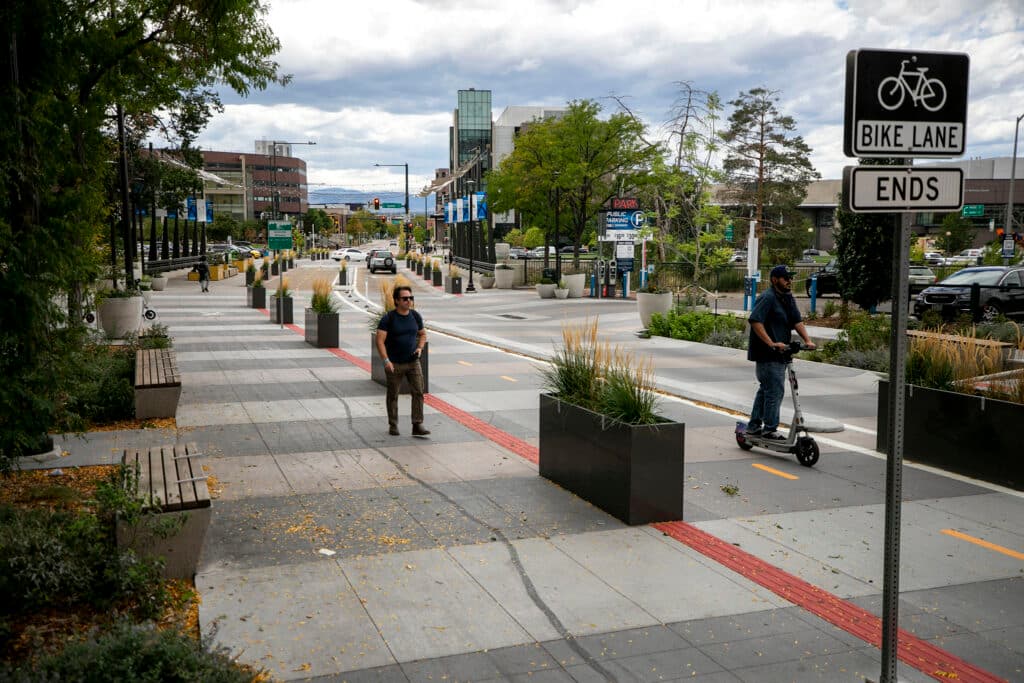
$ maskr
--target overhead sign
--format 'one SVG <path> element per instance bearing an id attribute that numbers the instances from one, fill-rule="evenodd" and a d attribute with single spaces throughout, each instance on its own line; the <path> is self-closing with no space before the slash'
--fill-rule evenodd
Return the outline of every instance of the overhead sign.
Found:
<path id="1" fill-rule="evenodd" d="M 972 204 L 970 205 L 964 205 L 961 212 L 962 217 L 984 217 L 984 204 Z"/>
<path id="2" fill-rule="evenodd" d="M 382 208 L 404 208 L 404 203 L 384 202 L 380 204 Z"/>
<path id="3" fill-rule="evenodd" d="M 611 200 L 611 208 L 614 210 L 640 210 L 639 201 L 637 198 L 613 197 Z"/>
<path id="4" fill-rule="evenodd" d="M 962 205 L 964 180 L 962 168 L 934 168 L 883 166 L 844 167 L 843 194 L 848 210 L 858 213 L 916 211 L 958 211 Z"/>
<path id="5" fill-rule="evenodd" d="M 290 221 L 268 221 L 268 247 L 272 250 L 281 250 L 292 249 L 292 227 Z"/>
<path id="6" fill-rule="evenodd" d="M 966 129 L 969 56 L 961 53 L 878 50 L 853 50 L 847 54 L 844 126 L 844 153 L 851 157 L 952 157 L 964 154 Z"/>
<path id="7" fill-rule="evenodd" d="M 643 226 L 645 219 L 643 212 L 639 211 L 609 211 L 604 213 L 605 219 L 605 227 L 610 230 L 619 229 L 636 229 Z"/>
<path id="8" fill-rule="evenodd" d="M 637 234 L 637 230 L 625 229 L 617 230 L 607 229 L 604 234 L 598 236 L 599 241 L 612 242 L 628 242 L 632 243 L 636 240 Z"/>

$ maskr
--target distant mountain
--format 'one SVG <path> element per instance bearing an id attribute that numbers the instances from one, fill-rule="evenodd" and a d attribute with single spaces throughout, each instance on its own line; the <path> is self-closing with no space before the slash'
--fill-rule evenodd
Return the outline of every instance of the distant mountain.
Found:
<path id="1" fill-rule="evenodd" d="M 404 204 L 405 198 L 404 192 L 369 192 L 339 187 L 318 187 L 309 189 L 308 193 L 310 206 L 353 204 L 361 204 L 372 210 L 372 203 L 374 198 L 379 198 L 382 203 L 389 203 Z M 416 196 L 411 190 L 409 200 L 411 214 L 424 214 L 424 198 Z M 434 195 L 430 194 L 426 200 L 426 207 L 432 212 L 434 205 Z M 382 212 L 401 213 L 403 209 L 381 209 Z"/>

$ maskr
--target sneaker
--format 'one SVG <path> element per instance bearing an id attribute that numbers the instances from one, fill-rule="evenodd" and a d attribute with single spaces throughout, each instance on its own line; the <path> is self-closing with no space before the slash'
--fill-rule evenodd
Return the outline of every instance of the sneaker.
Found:
<path id="1" fill-rule="evenodd" d="M 389 435 L 401 435 L 397 426 L 390 426 L 388 431 Z"/>
<path id="2" fill-rule="evenodd" d="M 770 430 L 772 431 L 763 432 L 760 437 L 767 440 L 783 441 L 788 437 L 783 433 L 776 430 Z"/>
<path id="3" fill-rule="evenodd" d="M 413 436 L 425 436 L 430 434 L 431 432 L 423 427 L 422 424 L 417 423 L 413 424 L 412 431 Z"/>
<path id="4" fill-rule="evenodd" d="M 745 434 L 748 436 L 757 436 L 761 435 L 762 429 L 759 427 L 747 427 L 745 430 Z"/>

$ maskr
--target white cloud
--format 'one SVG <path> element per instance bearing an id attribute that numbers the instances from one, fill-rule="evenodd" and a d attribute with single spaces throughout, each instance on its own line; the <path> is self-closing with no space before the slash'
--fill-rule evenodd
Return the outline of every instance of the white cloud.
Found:
<path id="1" fill-rule="evenodd" d="M 337 2 L 333 0 L 270 0 L 269 23 L 282 42 L 281 69 L 296 76 L 292 85 L 230 102 L 199 141 L 208 148 L 250 151 L 254 138 L 315 139 L 318 144 L 304 151 L 311 181 L 363 187 L 396 180 L 395 168 L 381 178 L 373 162 L 410 163 L 411 189 L 448 163 L 448 131 L 458 88 L 492 89 L 495 118 L 507 104 L 562 104 L 572 98 L 602 98 L 613 92 L 630 97 L 630 107 L 654 124 L 660 123 L 676 94 L 672 82 L 686 80 L 703 89 L 718 91 L 726 103 L 751 87 L 763 85 L 782 91 L 781 110 L 797 119 L 799 132 L 814 149 L 814 162 L 825 177 L 836 177 L 848 160 L 841 155 L 845 57 L 848 50 L 867 47 L 967 52 L 972 57 L 967 155 L 1010 152 L 1013 118 L 1024 109 L 1024 23 L 1019 0 L 777 0 L 734 0 L 678 2 L 658 0 L 528 0 L 499 3 L 486 0 L 377 0 L 373 2 Z"/>

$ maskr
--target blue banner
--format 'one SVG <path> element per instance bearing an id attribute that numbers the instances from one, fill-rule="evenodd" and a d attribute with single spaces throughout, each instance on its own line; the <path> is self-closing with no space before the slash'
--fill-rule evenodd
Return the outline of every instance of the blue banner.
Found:
<path id="1" fill-rule="evenodd" d="M 197 212 L 196 201 L 194 197 L 188 197 L 186 201 L 187 203 L 187 220 L 195 221 L 197 218 Z"/>
<path id="2" fill-rule="evenodd" d="M 476 207 L 476 220 L 487 220 L 487 200 L 485 192 L 477 192 L 474 200 Z"/>
<path id="3" fill-rule="evenodd" d="M 212 200 L 206 200 L 206 223 L 211 224 L 213 223 L 213 204 Z"/>

